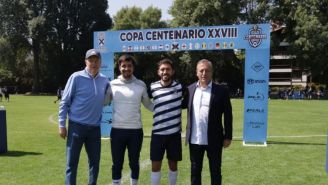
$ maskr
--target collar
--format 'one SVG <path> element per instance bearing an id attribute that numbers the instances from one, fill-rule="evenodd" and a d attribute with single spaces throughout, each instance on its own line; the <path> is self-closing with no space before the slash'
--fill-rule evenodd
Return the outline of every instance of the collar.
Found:
<path id="1" fill-rule="evenodd" d="M 210 81 L 210 82 L 207 86 L 206 88 L 202 88 L 199 84 L 199 80 L 196 85 L 196 89 L 197 88 L 205 89 L 212 88 L 212 81 Z"/>
<path id="2" fill-rule="evenodd" d="M 98 77 L 99 73 L 99 71 L 94 77 L 88 70 L 86 66 L 85 69 L 86 70 L 84 70 L 87 75 L 92 78 L 94 78 Z"/>
<path id="3" fill-rule="evenodd" d="M 132 77 L 130 79 L 126 79 L 122 77 L 124 76 L 120 75 L 118 77 L 119 81 L 120 80 L 124 83 L 131 83 L 135 81 L 136 79 L 136 78 L 133 74 Z"/>

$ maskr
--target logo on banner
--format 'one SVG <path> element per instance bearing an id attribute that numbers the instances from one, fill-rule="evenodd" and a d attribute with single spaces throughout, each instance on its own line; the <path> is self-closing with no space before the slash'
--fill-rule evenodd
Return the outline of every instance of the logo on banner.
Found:
<path id="1" fill-rule="evenodd" d="M 264 122 L 250 121 L 249 124 L 250 124 L 252 128 L 260 128 L 264 126 L 266 124 Z"/>
<path id="2" fill-rule="evenodd" d="M 191 43 L 189 43 L 189 48 L 190 50 L 193 49 L 193 44 Z"/>
<path id="3" fill-rule="evenodd" d="M 199 49 L 200 48 L 200 44 L 199 43 L 195 43 L 195 49 Z"/>
<path id="4" fill-rule="evenodd" d="M 225 41 L 223 44 L 223 48 L 226 49 L 227 47 L 227 43 Z"/>
<path id="5" fill-rule="evenodd" d="M 251 85 L 256 84 L 261 84 L 266 83 L 266 80 L 250 79 L 252 78 L 248 79 L 247 80 L 247 84 Z"/>
<path id="6" fill-rule="evenodd" d="M 165 44 L 165 50 L 170 50 L 170 45 L 169 44 Z"/>
<path id="7" fill-rule="evenodd" d="M 250 113 L 264 113 L 264 109 L 262 108 L 249 108 L 245 110 L 247 111 L 245 112 Z"/>
<path id="8" fill-rule="evenodd" d="M 172 48 L 170 48 L 174 51 L 179 50 L 179 43 L 172 43 Z"/>
<path id="9" fill-rule="evenodd" d="M 220 43 L 216 42 L 218 43 L 215 43 L 215 48 L 218 49 L 220 48 Z"/>
<path id="10" fill-rule="evenodd" d="M 235 46 L 234 42 L 230 42 L 229 46 L 230 48 L 234 48 L 234 44 Z"/>
<path id="11" fill-rule="evenodd" d="M 204 41 L 202 44 L 202 49 L 206 49 L 207 47 L 207 45 Z"/>
<path id="12" fill-rule="evenodd" d="M 183 49 L 181 50 L 186 50 L 187 48 L 187 44 L 186 43 L 182 43 L 181 48 Z"/>
<path id="13" fill-rule="evenodd" d="M 263 101 L 264 99 L 264 95 L 262 93 L 258 92 L 254 95 L 248 95 L 247 98 L 249 99 L 253 99 L 255 101 Z"/>
<path id="14" fill-rule="evenodd" d="M 103 32 L 99 32 L 98 35 L 98 44 L 100 48 L 104 47 L 105 45 L 105 33 Z"/>
<path id="15" fill-rule="evenodd" d="M 213 49 L 214 46 L 213 43 L 209 43 L 208 45 L 208 49 Z"/>
<path id="16" fill-rule="evenodd" d="M 255 63 L 250 67 L 256 72 L 257 72 L 261 71 L 264 67 L 261 63 L 257 62 Z"/>
<path id="17" fill-rule="evenodd" d="M 248 40 L 249 44 L 254 48 L 258 47 L 262 42 L 263 39 L 267 39 L 267 35 L 262 33 L 262 29 L 260 28 L 256 25 L 255 25 L 250 29 L 249 30 L 248 35 L 247 35 L 243 38 L 246 40 Z"/>

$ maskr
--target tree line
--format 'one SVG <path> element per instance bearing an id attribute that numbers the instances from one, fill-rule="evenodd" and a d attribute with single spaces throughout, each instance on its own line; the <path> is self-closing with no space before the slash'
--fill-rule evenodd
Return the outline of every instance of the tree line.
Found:
<path id="1" fill-rule="evenodd" d="M 285 26 L 282 38 L 271 35 L 271 50 L 274 51 L 282 41 L 290 43 L 289 52 L 297 55 L 297 66 L 310 69 L 313 82 L 328 85 L 328 65 L 326 61 L 328 57 L 328 0 L 235 0 L 175 0 L 169 10 L 173 20 L 161 20 L 161 10 L 151 6 L 144 10 L 137 7 L 123 7 L 112 19 L 106 11 L 111 4 L 104 0 L 15 0 L 10 1 L 0 0 L 0 86 L 18 86 L 20 92 L 30 91 L 35 94 L 42 92 L 54 92 L 58 86 L 64 86 L 68 77 L 73 72 L 84 68 L 84 55 L 86 50 L 93 46 L 93 31 L 159 28 L 222 25 L 267 23 L 276 24 Z M 195 80 L 195 65 L 198 60 L 206 58 L 212 61 L 215 73 L 214 78 L 217 82 L 226 83 L 233 89 L 242 88 L 244 72 L 244 51 L 220 50 L 218 51 L 168 52 L 158 53 L 141 53 L 133 54 L 138 63 L 135 75 L 148 83 L 157 79 L 156 70 L 156 63 L 164 57 L 173 59 L 176 70 L 176 76 L 181 82 L 188 84 Z"/>

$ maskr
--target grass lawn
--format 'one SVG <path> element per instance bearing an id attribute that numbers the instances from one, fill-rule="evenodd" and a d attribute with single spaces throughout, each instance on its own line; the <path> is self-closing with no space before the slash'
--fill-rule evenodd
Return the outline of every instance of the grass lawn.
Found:
<path id="1" fill-rule="evenodd" d="M 222 167 L 223 179 L 223 184 L 230 185 L 328 185 L 328 175 L 325 170 L 327 133 L 328 125 L 328 101 L 308 100 L 269 100 L 268 147 L 242 147 L 243 111 L 243 100 L 236 99 L 232 100 L 234 116 L 234 139 L 230 148 L 224 150 Z M 0 102 L 0 106 L 5 106 L 7 115 L 7 127 L 8 153 L 0 155 L 0 185 L 57 185 L 64 183 L 65 163 L 65 140 L 59 139 L 57 123 L 58 105 L 53 103 L 57 96 L 31 96 L 13 95 L 10 102 Z M 152 119 L 151 113 L 142 109 L 145 135 L 141 155 L 140 185 L 150 185 L 150 171 L 149 150 Z M 111 160 L 109 140 L 102 140 L 101 164 L 98 185 L 108 185 L 111 181 Z M 183 160 L 179 164 L 178 185 L 190 184 L 190 167 L 188 147 L 183 146 Z M 87 184 L 88 175 L 86 153 L 82 150 L 78 174 L 78 184 Z M 210 185 L 210 180 L 207 158 L 205 157 L 203 169 L 203 185 Z M 129 168 L 126 156 L 123 174 L 124 184 L 129 184 Z M 164 159 L 162 170 L 162 185 L 167 185 L 167 163 Z M 184 114 L 183 123 L 187 121 Z M 185 125 L 182 130 L 185 131 Z"/>

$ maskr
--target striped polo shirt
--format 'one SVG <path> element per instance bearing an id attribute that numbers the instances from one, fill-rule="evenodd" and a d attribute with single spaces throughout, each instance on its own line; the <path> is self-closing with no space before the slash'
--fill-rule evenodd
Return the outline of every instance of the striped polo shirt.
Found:
<path id="1" fill-rule="evenodd" d="M 153 124 L 152 133 L 159 135 L 168 135 L 182 132 L 181 131 L 181 113 L 182 91 L 182 85 L 174 80 L 170 85 L 165 87 L 161 85 L 160 80 L 151 84 L 150 88 L 153 99 L 154 107 Z"/>

